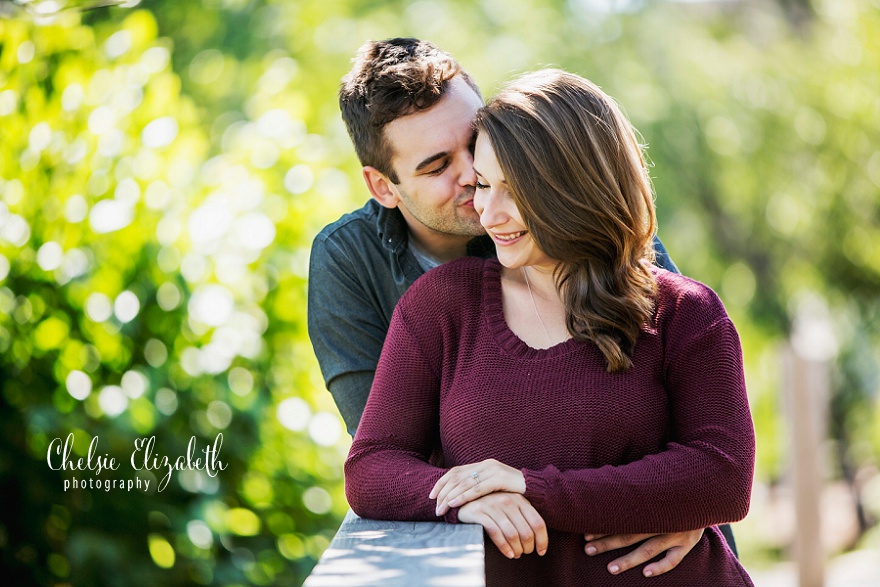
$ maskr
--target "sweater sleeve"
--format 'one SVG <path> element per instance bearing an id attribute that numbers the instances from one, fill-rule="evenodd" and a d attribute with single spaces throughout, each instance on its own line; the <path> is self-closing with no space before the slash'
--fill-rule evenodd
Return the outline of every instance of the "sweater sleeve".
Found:
<path id="1" fill-rule="evenodd" d="M 670 440 L 660 452 L 620 466 L 605 466 L 593 469 L 561 471 L 551 466 L 538 470 L 523 469 L 527 487 L 525 495 L 551 528 L 570 532 L 611 533 L 654 533 L 684 531 L 742 519 L 748 510 L 755 456 L 754 432 L 746 393 L 739 336 L 725 312 L 722 317 L 688 337 L 667 346 L 665 382 L 671 418 Z"/>
<path id="2" fill-rule="evenodd" d="M 439 390 L 438 365 L 427 358 L 418 341 L 407 326 L 402 309 L 399 305 L 394 313 L 367 403 L 345 465 L 345 489 L 350 506 L 358 515 L 368 518 L 392 520 L 440 520 L 435 513 L 436 502 L 428 497 L 432 487 L 446 471 L 429 463 L 432 454 L 438 446 Z M 447 521 L 457 522 L 457 510 L 447 515 Z"/>

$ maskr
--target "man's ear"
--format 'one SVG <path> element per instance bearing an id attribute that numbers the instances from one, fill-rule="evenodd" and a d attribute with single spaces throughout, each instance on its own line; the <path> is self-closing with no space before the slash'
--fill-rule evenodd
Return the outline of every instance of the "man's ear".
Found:
<path id="1" fill-rule="evenodd" d="M 397 207 L 399 200 L 398 192 L 395 186 L 386 175 L 382 173 L 376 168 L 369 166 L 364 166 L 362 171 L 365 182 L 372 196 L 383 206 L 387 208 L 393 208 Z"/>

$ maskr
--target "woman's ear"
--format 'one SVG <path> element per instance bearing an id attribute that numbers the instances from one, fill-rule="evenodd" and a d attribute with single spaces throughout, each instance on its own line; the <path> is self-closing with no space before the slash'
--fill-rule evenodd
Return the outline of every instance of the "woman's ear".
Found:
<path id="1" fill-rule="evenodd" d="M 372 196 L 383 206 L 387 208 L 396 208 L 399 201 L 399 196 L 396 187 L 385 174 L 381 173 L 378 169 L 370 166 L 364 166 L 362 171 L 365 182 Z"/>

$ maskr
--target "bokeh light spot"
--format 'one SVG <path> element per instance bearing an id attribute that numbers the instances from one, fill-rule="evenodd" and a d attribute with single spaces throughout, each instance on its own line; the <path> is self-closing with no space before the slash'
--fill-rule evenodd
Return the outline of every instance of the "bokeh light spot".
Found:
<path id="1" fill-rule="evenodd" d="M 69 197 L 66 202 L 64 215 L 66 220 L 71 223 L 79 223 L 87 217 L 89 208 L 85 198 L 80 194 L 76 194 Z"/>
<path id="2" fill-rule="evenodd" d="M 106 295 L 99 293 L 91 293 L 87 299 L 85 307 L 86 313 L 91 320 L 98 323 L 106 321 L 112 316 L 113 310 L 110 299 Z"/>
<path id="3" fill-rule="evenodd" d="M 293 166 L 285 175 L 284 180 L 284 187 L 292 194 L 297 195 L 305 192 L 311 188 L 314 181 L 314 175 L 310 167 L 303 164 Z"/>
<path id="4" fill-rule="evenodd" d="M 12 90 L 5 90 L 0 93 L 0 116 L 6 116 L 13 113 L 16 109 L 18 100 L 16 92 Z"/>
<path id="5" fill-rule="evenodd" d="M 253 536 L 259 533 L 260 527 L 260 519 L 252 511 L 245 508 L 232 508 L 226 512 L 226 527 L 233 533 L 242 536 Z"/>
<path id="6" fill-rule="evenodd" d="M 168 356 L 168 352 L 166 346 L 160 340 L 152 338 L 148 340 L 144 348 L 144 356 L 150 366 L 158 368 L 165 364 Z"/>
<path id="7" fill-rule="evenodd" d="M 179 128 L 176 120 L 171 117 L 163 117 L 152 121 L 144 127 L 141 138 L 145 147 L 156 149 L 165 147 L 171 144 L 177 136 Z"/>
<path id="8" fill-rule="evenodd" d="M 225 323 L 230 317 L 234 308 L 234 302 L 231 292 L 223 286 L 212 284 L 199 286 L 193 294 L 188 306 L 190 316 L 201 323 L 211 326 L 219 326 Z"/>
<path id="9" fill-rule="evenodd" d="M 72 112 L 78 110 L 81 105 L 83 100 L 85 97 L 85 93 L 81 85 L 77 83 L 70 83 L 64 90 L 62 94 L 62 107 L 65 111 Z"/>
<path id="10" fill-rule="evenodd" d="M 87 374 L 78 370 L 74 370 L 69 373 L 66 379 L 66 387 L 69 394 L 77 400 L 84 400 L 90 395 L 92 388 L 92 384 L 91 380 Z"/>
<path id="11" fill-rule="evenodd" d="M 277 541 L 277 546 L 280 553 L 289 560 L 297 560 L 301 558 L 305 555 L 305 547 L 301 538 L 295 534 L 289 533 L 281 536 L 280 535 Z"/>
<path id="12" fill-rule="evenodd" d="M 116 200 L 103 200 L 96 203 L 89 215 L 90 224 L 93 230 L 99 234 L 104 234 L 113 232 L 126 227 L 134 220 L 134 214 L 131 206 L 123 202 Z"/>
<path id="13" fill-rule="evenodd" d="M 111 385 L 103 388 L 100 392 L 98 398 L 98 402 L 101 409 L 106 415 L 113 417 L 117 416 L 124 412 L 128 406 L 128 400 L 121 387 Z"/>
<path id="14" fill-rule="evenodd" d="M 318 412 L 311 420 L 309 424 L 309 435 L 316 444 L 323 446 L 331 446 L 337 443 L 341 436 L 343 431 L 338 416 L 327 412 Z"/>
<path id="15" fill-rule="evenodd" d="M 123 323 L 127 323 L 133 320 L 138 314 L 140 310 L 140 303 L 138 298 L 132 291 L 125 291 L 118 295 L 114 303 L 114 313 L 119 321 Z"/>
<path id="16" fill-rule="evenodd" d="M 170 389 L 163 387 L 156 391 L 155 402 L 156 407 L 163 415 L 170 416 L 178 409 L 178 403 L 177 394 Z"/>
<path id="17" fill-rule="evenodd" d="M 219 429 L 224 429 L 228 427 L 232 419 L 232 410 L 225 402 L 219 401 L 215 401 L 210 403 L 206 411 L 207 418 L 211 425 Z"/>
<path id="18" fill-rule="evenodd" d="M 249 394 L 253 388 L 254 382 L 254 378 L 250 371 L 241 367 L 233 367 L 228 374 L 228 383 L 230 388 L 235 394 L 243 397 Z"/>
<path id="19" fill-rule="evenodd" d="M 274 224 L 263 213 L 255 212 L 246 215 L 236 220 L 234 227 L 234 232 L 237 242 L 242 246 L 248 249 L 255 250 L 261 250 L 269 246 L 275 240 L 276 230 Z"/>
<path id="20" fill-rule="evenodd" d="M 121 381 L 121 386 L 125 394 L 130 398 L 135 399 L 142 396 L 147 390 L 149 382 L 146 376 L 138 371 L 130 370 L 123 374 Z"/>
<path id="21" fill-rule="evenodd" d="M 26 64 L 30 62 L 34 58 L 36 49 L 34 43 L 30 41 L 23 41 L 18 47 L 17 56 L 19 63 Z"/>
<path id="22" fill-rule="evenodd" d="M 209 549 L 213 544 L 213 533 L 207 524 L 200 520 L 193 520 L 187 523 L 187 535 L 193 544 L 204 549 Z"/>
<path id="23" fill-rule="evenodd" d="M 276 415 L 279 422 L 286 428 L 293 431 L 300 431 L 305 429 L 311 417 L 311 410 L 308 404 L 300 398 L 288 398 L 279 403 L 276 411 Z"/>
<path id="24" fill-rule="evenodd" d="M 50 241 L 43 244 L 37 252 L 37 264 L 45 271 L 52 271 L 61 265 L 63 258 L 63 250 L 60 244 L 54 241 Z"/>
<path id="25" fill-rule="evenodd" d="M 52 130 L 47 122 L 41 122 L 33 127 L 29 135 L 29 149 L 35 153 L 39 153 L 49 146 L 52 136 Z"/>
<path id="26" fill-rule="evenodd" d="M 328 513 L 332 506 L 332 498 L 326 490 L 320 487 L 314 486 L 304 491 L 302 497 L 303 503 L 308 510 L 318 515 L 322 515 Z"/>
<path id="27" fill-rule="evenodd" d="M 104 48 L 105 54 L 111 59 L 115 59 L 125 54 L 131 49 L 132 43 L 131 34 L 126 30 L 120 30 L 109 37 L 105 43 Z"/>
<path id="28" fill-rule="evenodd" d="M 166 312 L 171 311 L 177 308 L 182 300 L 182 296 L 180 291 L 176 285 L 170 282 L 165 282 L 157 289 L 157 301 L 160 307 Z"/>
<path id="29" fill-rule="evenodd" d="M 155 534 L 150 534 L 148 538 L 148 546 L 150 554 L 155 564 L 161 568 L 169 569 L 174 566 L 175 560 L 175 551 L 168 541 L 162 536 Z"/>

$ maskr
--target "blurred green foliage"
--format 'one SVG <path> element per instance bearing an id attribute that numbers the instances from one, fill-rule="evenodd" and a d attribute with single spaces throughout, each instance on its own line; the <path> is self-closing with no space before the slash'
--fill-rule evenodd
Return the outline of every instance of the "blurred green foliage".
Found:
<path id="1" fill-rule="evenodd" d="M 780 405 L 779 347 L 805 312 L 829 316 L 838 348 L 831 433 L 838 441 L 840 472 L 848 477 L 880 456 L 880 404 L 877 397 L 880 348 L 880 36 L 880 1 L 691 2 L 572 0 L 393 1 L 157 0 L 79 12 L 98 3 L 0 2 L 0 86 L 0 495 L 0 567 L 18 585 L 288 585 L 300 583 L 325 548 L 346 508 L 340 466 L 349 445 L 314 360 L 304 324 L 308 247 L 318 229 L 365 199 L 357 164 L 336 107 L 336 87 L 364 39 L 414 35 L 432 40 L 455 55 L 490 95 L 502 81 L 523 70 L 554 64 L 592 78 L 620 101 L 650 147 L 662 238 L 682 271 L 718 289 L 741 332 L 759 441 L 758 479 L 775 483 L 787 469 Z M 50 441 L 75 433 L 74 456 L 84 456 L 93 437 L 122 467 L 99 478 L 129 477 L 133 439 L 155 435 L 159 455 L 183 455 L 192 435 L 202 447 L 224 434 L 220 459 L 229 466 L 216 477 L 178 471 L 164 492 L 62 490 L 64 480 L 92 473 L 50 471 L 45 459 Z"/>

